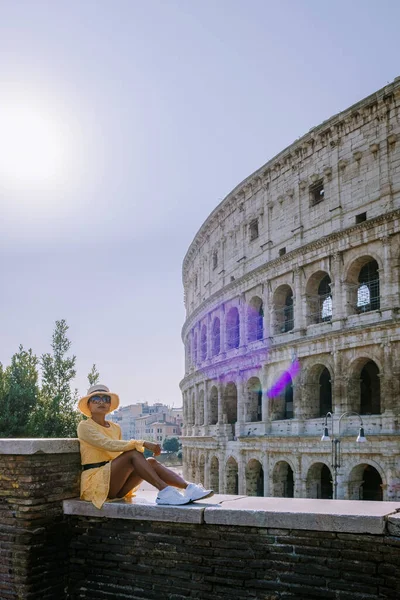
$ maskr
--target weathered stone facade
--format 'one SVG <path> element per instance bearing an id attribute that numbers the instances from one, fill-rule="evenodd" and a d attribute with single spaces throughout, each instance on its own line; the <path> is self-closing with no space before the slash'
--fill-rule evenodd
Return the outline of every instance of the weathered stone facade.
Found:
<path id="1" fill-rule="evenodd" d="M 334 418 L 328 420 L 329 431 L 341 436 L 342 462 L 337 470 L 338 498 L 400 500 L 400 358 L 399 297 L 400 261 L 400 77 L 394 82 L 310 131 L 237 186 L 210 215 L 197 234 L 183 261 L 183 278 L 187 316 L 182 333 L 185 349 L 185 376 L 181 383 L 184 407 L 183 441 L 185 474 L 189 479 L 198 479 L 222 492 L 269 496 L 332 497 L 333 470 L 330 443 L 320 442 L 325 414 L 332 411 Z M 339 416 L 350 410 L 361 414 L 368 443 L 358 445 L 355 440 L 360 422 L 358 415 L 344 417 L 339 425 Z"/>

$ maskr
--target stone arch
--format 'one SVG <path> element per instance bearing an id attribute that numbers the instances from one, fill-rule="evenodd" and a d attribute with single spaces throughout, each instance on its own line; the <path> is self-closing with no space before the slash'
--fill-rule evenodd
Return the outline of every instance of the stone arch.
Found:
<path id="1" fill-rule="evenodd" d="M 356 314 L 380 309 L 380 277 L 379 272 L 382 268 L 380 258 L 369 254 L 356 258 L 349 266 L 346 273 L 347 299 L 350 314 Z"/>
<path id="2" fill-rule="evenodd" d="M 292 288 L 287 284 L 283 284 L 276 289 L 273 295 L 273 317 L 274 333 L 278 334 L 290 331 L 294 328 L 294 318 L 293 295 Z"/>
<path id="3" fill-rule="evenodd" d="M 264 335 L 263 328 L 264 311 L 262 298 L 255 296 L 251 298 L 251 299 L 247 308 L 247 341 L 251 342 L 263 339 Z"/>
<path id="4" fill-rule="evenodd" d="M 332 412 L 332 387 L 331 383 L 332 377 L 330 370 L 323 362 L 315 363 L 306 370 L 306 380 L 304 385 L 306 392 L 306 402 L 303 402 L 302 410 L 305 418 L 317 418 L 325 416 L 327 412 Z"/>
<path id="5" fill-rule="evenodd" d="M 383 472 L 368 461 L 357 465 L 352 469 L 349 475 L 348 482 L 349 499 L 362 500 L 383 501 L 383 489 L 385 486 L 385 480 Z"/>
<path id="6" fill-rule="evenodd" d="M 202 388 L 199 392 L 198 397 L 198 406 L 197 410 L 198 420 L 198 425 L 204 425 L 204 391 Z"/>
<path id="7" fill-rule="evenodd" d="M 306 478 L 306 498 L 325 499 L 332 499 L 334 494 L 333 487 L 333 476 L 330 467 L 323 462 L 316 462 L 309 467 Z"/>
<path id="8" fill-rule="evenodd" d="M 212 324 L 212 333 L 211 344 L 212 356 L 216 356 L 219 355 L 220 351 L 220 319 L 217 317 L 215 317 Z"/>
<path id="9" fill-rule="evenodd" d="M 203 324 L 201 328 L 200 345 L 200 357 L 201 361 L 202 361 L 206 360 L 207 356 L 207 328 L 205 324 Z"/>
<path id="10" fill-rule="evenodd" d="M 226 346 L 228 350 L 238 348 L 240 344 L 240 321 L 239 312 L 236 307 L 231 307 L 228 312 L 226 318 Z"/>
<path id="11" fill-rule="evenodd" d="M 205 482 L 205 458 L 204 454 L 201 454 L 199 457 L 199 471 L 198 469 L 199 477 L 199 481 L 203 486 Z"/>
<path id="12" fill-rule="evenodd" d="M 219 462 L 218 457 L 214 456 L 211 458 L 210 465 L 210 488 L 216 492 L 217 494 L 219 491 Z"/>
<path id="13" fill-rule="evenodd" d="M 310 276 L 306 285 L 307 311 L 307 325 L 322 322 L 331 321 L 333 308 L 331 286 L 331 279 L 329 275 L 326 271 L 319 270 Z"/>
<path id="14" fill-rule="evenodd" d="M 380 367 L 375 360 L 365 357 L 358 357 L 352 364 L 350 368 L 350 375 L 348 383 L 348 393 L 349 409 L 364 414 L 381 414 L 381 397 L 380 374 Z"/>
<path id="15" fill-rule="evenodd" d="M 245 422 L 253 422 L 262 421 L 262 388 L 260 380 L 258 377 L 251 377 L 247 382 L 246 386 L 247 396 L 246 409 L 246 413 Z"/>
<path id="16" fill-rule="evenodd" d="M 212 387 L 209 393 L 208 404 L 208 419 L 210 425 L 214 425 L 218 423 L 218 390 L 216 386 L 212 386 Z"/>
<path id="17" fill-rule="evenodd" d="M 293 406 L 293 382 L 289 373 L 285 372 L 276 380 L 279 381 L 282 377 L 282 389 L 274 396 L 270 396 L 270 407 L 271 405 L 270 414 L 271 420 L 276 420 L 291 419 L 294 417 Z"/>
<path id="18" fill-rule="evenodd" d="M 294 471 L 291 465 L 286 461 L 282 460 L 277 462 L 274 466 L 272 474 L 272 495 L 275 497 L 294 497 Z"/>
<path id="19" fill-rule="evenodd" d="M 222 409 L 224 417 L 224 422 L 226 418 L 226 423 L 233 424 L 237 423 L 237 388 L 234 382 L 229 382 L 225 387 L 223 393 L 222 405 L 223 407 Z"/>
<path id="20" fill-rule="evenodd" d="M 259 461 L 255 459 L 251 459 L 247 464 L 245 469 L 246 489 L 246 494 L 249 496 L 264 496 L 264 473 L 262 465 Z"/>
<path id="21" fill-rule="evenodd" d="M 238 463 L 232 456 L 227 459 L 226 465 L 226 493 L 231 494 L 238 495 Z"/>

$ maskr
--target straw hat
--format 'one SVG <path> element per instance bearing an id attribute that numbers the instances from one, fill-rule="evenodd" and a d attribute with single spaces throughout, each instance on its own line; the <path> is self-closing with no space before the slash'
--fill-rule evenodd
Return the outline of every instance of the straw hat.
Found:
<path id="1" fill-rule="evenodd" d="M 109 412 L 114 411 L 119 405 L 119 397 L 116 393 L 111 393 L 108 387 L 102 384 L 97 384 L 90 387 L 87 393 L 87 395 L 81 398 L 78 403 L 78 410 L 86 416 L 91 418 L 91 413 L 88 404 L 88 400 L 93 396 L 100 394 L 105 394 L 111 396 L 111 403 Z"/>

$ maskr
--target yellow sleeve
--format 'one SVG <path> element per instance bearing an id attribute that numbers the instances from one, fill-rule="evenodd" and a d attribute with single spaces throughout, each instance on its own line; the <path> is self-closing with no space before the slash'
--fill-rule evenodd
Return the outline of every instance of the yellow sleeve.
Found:
<path id="1" fill-rule="evenodd" d="M 143 441 L 139 440 L 113 440 L 96 429 L 91 425 L 89 421 L 81 421 L 78 426 L 78 438 L 95 447 L 103 449 L 112 452 L 122 452 L 134 449 L 140 452 L 144 452 Z"/>

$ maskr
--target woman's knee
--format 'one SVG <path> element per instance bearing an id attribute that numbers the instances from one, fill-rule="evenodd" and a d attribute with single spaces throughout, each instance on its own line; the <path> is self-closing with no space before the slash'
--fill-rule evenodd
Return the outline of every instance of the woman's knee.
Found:
<path id="1" fill-rule="evenodd" d="M 142 454 L 136 450 L 131 450 L 124 452 L 124 456 L 126 456 L 132 464 L 136 463 L 137 461 L 141 459 Z"/>
<path id="2" fill-rule="evenodd" d="M 147 461 L 150 465 L 150 466 L 154 468 L 156 466 L 157 462 L 157 461 L 154 457 L 150 457 L 146 459 Z"/>

